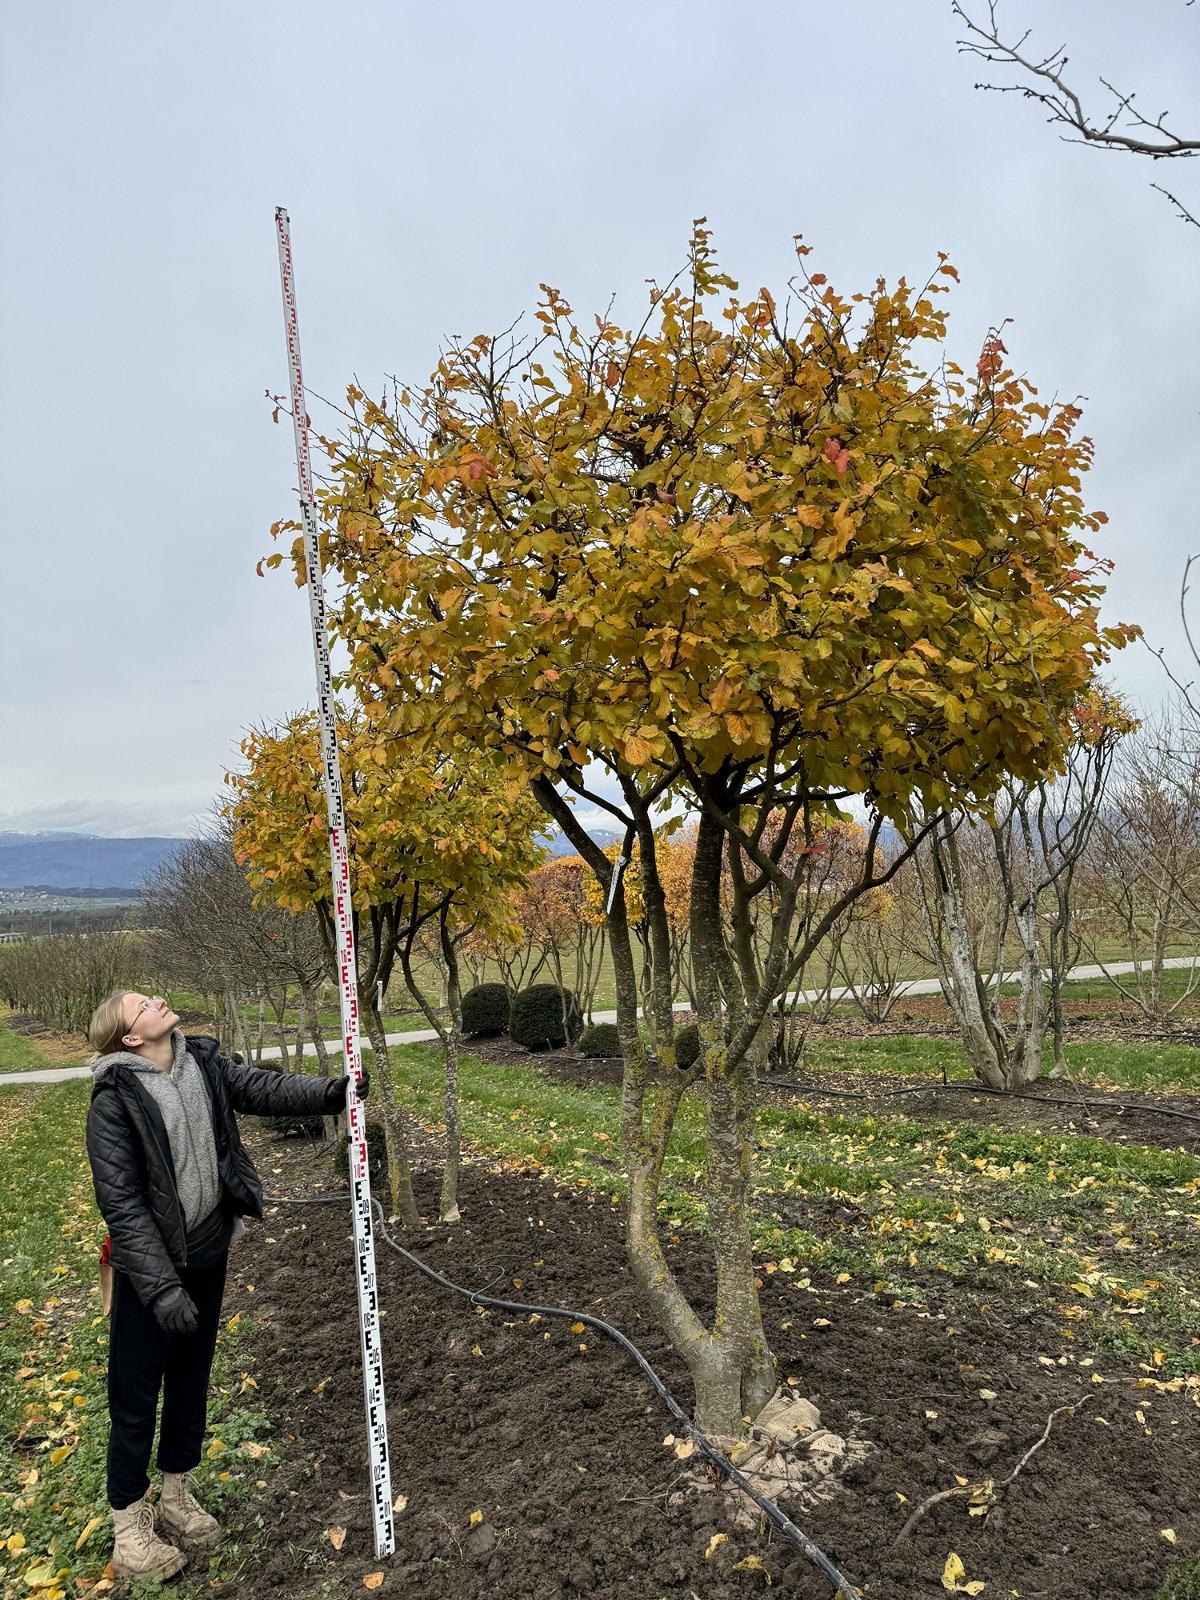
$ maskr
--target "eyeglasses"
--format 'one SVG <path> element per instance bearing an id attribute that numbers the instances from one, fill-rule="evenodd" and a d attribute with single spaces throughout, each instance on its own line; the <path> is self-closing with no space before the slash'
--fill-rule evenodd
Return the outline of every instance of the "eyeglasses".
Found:
<path id="1" fill-rule="evenodd" d="M 153 1006 L 159 997 L 151 997 L 143 1000 L 143 1001 L 136 1010 L 133 1018 L 127 1026 L 123 1028 L 122 1037 L 126 1036 L 133 1031 L 140 1016 L 146 1009 Z"/>

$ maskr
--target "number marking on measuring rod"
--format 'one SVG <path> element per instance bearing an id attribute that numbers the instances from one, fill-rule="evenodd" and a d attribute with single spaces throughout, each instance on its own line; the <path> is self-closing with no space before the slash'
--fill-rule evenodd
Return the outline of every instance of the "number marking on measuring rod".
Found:
<path id="1" fill-rule="evenodd" d="M 289 221 L 286 210 L 277 207 L 276 218 L 312 635 L 317 684 L 321 743 L 328 822 L 344 1060 L 352 1085 L 347 1099 L 353 1215 L 365 1407 L 374 1520 L 375 1555 L 382 1556 L 394 1552 L 394 1533 L 383 1368 L 364 1111 L 356 1090 L 361 1068 L 359 1020 L 349 866 L 321 557 L 312 482 L 307 419 L 300 352 Z"/>

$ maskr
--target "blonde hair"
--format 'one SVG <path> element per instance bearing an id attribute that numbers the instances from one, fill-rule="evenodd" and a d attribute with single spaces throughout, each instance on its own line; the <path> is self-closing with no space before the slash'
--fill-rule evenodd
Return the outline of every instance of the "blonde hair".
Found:
<path id="1" fill-rule="evenodd" d="M 124 1034 L 128 1031 L 124 1022 L 123 1009 L 124 996 L 132 991 L 122 989 L 113 992 L 100 1003 L 93 1013 L 87 1031 L 87 1038 L 98 1057 L 118 1050 Z"/>

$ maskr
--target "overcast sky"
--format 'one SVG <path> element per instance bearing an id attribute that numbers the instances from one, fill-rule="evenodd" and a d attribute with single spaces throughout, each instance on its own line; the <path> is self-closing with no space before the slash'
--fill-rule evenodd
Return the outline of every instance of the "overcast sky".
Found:
<path id="1" fill-rule="evenodd" d="M 354 373 L 372 390 L 386 371 L 423 379 L 445 334 L 497 330 L 534 305 L 540 280 L 557 285 L 581 314 L 602 309 L 615 290 L 626 323 L 643 307 L 646 276 L 666 277 L 682 262 L 691 218 L 707 214 L 725 267 L 748 288 L 784 288 L 797 231 L 815 247 L 808 263 L 846 292 L 904 272 L 917 277 L 946 249 L 963 280 L 950 300 L 953 354 L 973 362 L 986 327 L 1006 317 L 1009 353 L 1045 393 L 1081 394 L 1098 456 L 1087 495 L 1111 516 L 1102 549 L 1116 561 L 1108 617 L 1138 622 L 1185 667 L 1176 612 L 1184 558 L 1199 549 L 1200 239 L 1148 185 L 1155 178 L 1200 202 L 1200 164 L 1155 165 L 1063 144 L 1030 104 L 973 91 L 978 64 L 955 55 L 956 24 L 943 0 L 839 0 L 733 4 L 731 0 L 506 0 L 163 4 L 161 0 L 3 0 L 0 78 L 0 458 L 5 536 L 0 631 L 0 828 L 182 833 L 210 806 L 245 728 L 310 702 L 313 676 L 304 597 L 283 574 L 255 577 L 272 519 L 295 512 L 291 429 L 273 425 L 263 391 L 287 389 L 272 209 L 291 211 L 306 377 L 312 389 L 336 397 Z M 1200 123 L 1200 9 L 1178 0 L 1003 0 L 1002 14 L 1049 46 L 1070 39 L 1072 71 L 1091 89 L 1100 71 L 1139 91 L 1146 108 Z M 1144 702 L 1160 700 L 1166 680 L 1142 646 L 1117 661 L 1116 681 Z"/>

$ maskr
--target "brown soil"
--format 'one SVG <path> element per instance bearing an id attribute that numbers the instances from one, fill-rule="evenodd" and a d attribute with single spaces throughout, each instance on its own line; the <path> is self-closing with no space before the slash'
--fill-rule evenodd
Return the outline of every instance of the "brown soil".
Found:
<path id="1" fill-rule="evenodd" d="M 277 1205 L 235 1250 L 225 1311 L 257 1314 L 251 1353 L 260 1398 L 276 1422 L 279 1457 L 259 1498 L 234 1500 L 221 1511 L 230 1533 L 252 1535 L 259 1516 L 268 1539 L 261 1566 L 218 1591 L 241 1600 L 270 1591 L 360 1594 L 363 1575 L 383 1570 L 382 1591 L 418 1600 L 464 1597 L 727 1600 L 773 1588 L 798 1600 L 826 1600 L 831 1587 L 781 1538 L 739 1531 L 719 1490 L 667 1507 L 680 1467 L 662 1441 L 675 1425 L 621 1350 L 591 1333 L 576 1337 L 567 1325 L 485 1314 L 429 1282 L 378 1241 L 388 1392 L 393 1493 L 409 1497 L 396 1519 L 397 1554 L 377 1561 L 372 1553 L 348 1212 L 339 1207 Z M 1135 1389 L 1140 1371 L 1104 1361 L 1102 1385 L 1090 1381 L 1097 1368 L 1058 1362 L 1060 1343 L 1052 1322 L 1007 1329 L 997 1321 L 948 1321 L 936 1303 L 906 1309 L 814 1277 L 811 1289 L 777 1275 L 763 1279 L 764 1318 L 784 1376 L 794 1376 L 832 1430 L 866 1436 L 872 1451 L 833 1499 L 798 1520 L 869 1597 L 935 1600 L 950 1550 L 998 1597 L 1017 1591 L 1027 1600 L 1151 1600 L 1173 1555 L 1160 1530 L 1172 1528 L 1184 1550 L 1200 1542 L 1200 1510 L 1193 1492 L 1199 1413 L 1187 1395 Z M 410 1230 L 404 1242 L 457 1281 L 514 1297 L 590 1310 L 615 1322 L 636 1340 L 682 1399 L 688 1393 L 684 1372 L 643 1314 L 622 1253 L 620 1210 L 605 1199 L 475 1160 L 462 1173 L 463 1222 Z M 1041 1433 L 1051 1409 L 1077 1401 L 987 1519 L 970 1517 L 962 1499 L 938 1505 L 903 1546 L 892 1543 L 913 1506 L 961 1478 L 1004 1477 Z M 302 1150 L 266 1142 L 248 1123 L 265 1176 L 279 1194 L 300 1195 L 330 1181 Z M 671 1251 L 679 1276 L 702 1303 L 708 1274 L 700 1244 L 685 1239 Z M 418 1173 L 421 1205 L 436 1205 L 435 1171 Z M 334 1525 L 349 1530 L 340 1553 L 321 1537 Z M 729 1535 L 706 1560 L 713 1534 Z"/>

